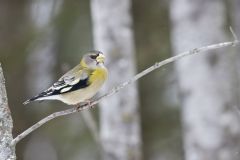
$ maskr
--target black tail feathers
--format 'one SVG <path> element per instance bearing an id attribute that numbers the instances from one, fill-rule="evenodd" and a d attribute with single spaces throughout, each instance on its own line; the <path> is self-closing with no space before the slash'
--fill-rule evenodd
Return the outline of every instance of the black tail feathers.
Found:
<path id="1" fill-rule="evenodd" d="M 29 99 L 24 102 L 23 101 L 23 105 L 26 105 L 31 102 L 36 100 L 41 97 L 43 96 L 38 95 Z"/>
<path id="2" fill-rule="evenodd" d="M 54 94 L 54 90 L 52 90 L 51 88 L 47 90 L 42 92 L 42 93 L 39 94 L 27 100 L 23 103 L 25 105 L 33 101 L 39 100 L 39 98 L 46 97 L 50 96 Z"/>

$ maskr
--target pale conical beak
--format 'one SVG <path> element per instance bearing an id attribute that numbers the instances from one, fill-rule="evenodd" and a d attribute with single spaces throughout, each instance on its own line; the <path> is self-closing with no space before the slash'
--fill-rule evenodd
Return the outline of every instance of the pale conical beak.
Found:
<path id="1" fill-rule="evenodd" d="M 105 56 L 103 54 L 99 54 L 97 58 L 96 59 L 97 63 L 104 63 L 105 59 Z"/>

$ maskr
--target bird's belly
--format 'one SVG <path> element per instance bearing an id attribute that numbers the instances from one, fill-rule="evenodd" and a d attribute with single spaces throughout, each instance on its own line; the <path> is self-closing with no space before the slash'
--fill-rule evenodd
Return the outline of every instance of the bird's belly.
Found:
<path id="1" fill-rule="evenodd" d="M 81 89 L 61 95 L 60 99 L 65 103 L 69 104 L 70 105 L 74 105 L 79 103 L 84 102 L 87 100 L 88 100 L 93 97 L 102 86 L 104 82 L 104 80 L 99 80 L 93 83 L 89 86 L 87 88 Z"/>

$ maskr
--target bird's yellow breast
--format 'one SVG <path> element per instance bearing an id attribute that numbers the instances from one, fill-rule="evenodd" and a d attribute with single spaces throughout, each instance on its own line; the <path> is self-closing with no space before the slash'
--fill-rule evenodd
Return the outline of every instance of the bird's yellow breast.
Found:
<path id="1" fill-rule="evenodd" d="M 81 89 L 71 92 L 61 95 L 61 99 L 64 103 L 71 104 L 75 104 L 86 101 L 87 100 L 94 96 L 99 90 L 102 86 L 106 80 L 108 75 L 107 69 L 102 67 L 94 70 L 91 74 L 89 78 L 89 86 L 85 88 Z"/>
<path id="2" fill-rule="evenodd" d="M 90 78 L 89 76 L 89 80 L 90 84 L 95 83 L 97 81 L 103 81 L 104 82 L 107 78 L 108 73 L 107 72 L 106 68 L 99 68 L 97 69 L 96 69 L 92 72 Z"/>

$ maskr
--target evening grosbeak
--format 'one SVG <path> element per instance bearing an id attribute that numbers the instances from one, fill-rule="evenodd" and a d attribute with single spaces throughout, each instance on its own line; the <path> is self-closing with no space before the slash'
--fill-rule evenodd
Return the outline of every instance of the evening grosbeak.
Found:
<path id="1" fill-rule="evenodd" d="M 82 102 L 88 102 L 90 98 L 94 96 L 100 89 L 106 80 L 108 76 L 108 72 L 104 65 L 105 57 L 102 52 L 98 51 L 91 51 L 85 54 L 79 64 L 72 69 L 66 73 L 56 82 L 48 89 L 28 100 L 23 103 L 25 105 L 33 101 L 52 100 L 59 100 L 69 105 L 74 105 L 78 104 Z"/>

